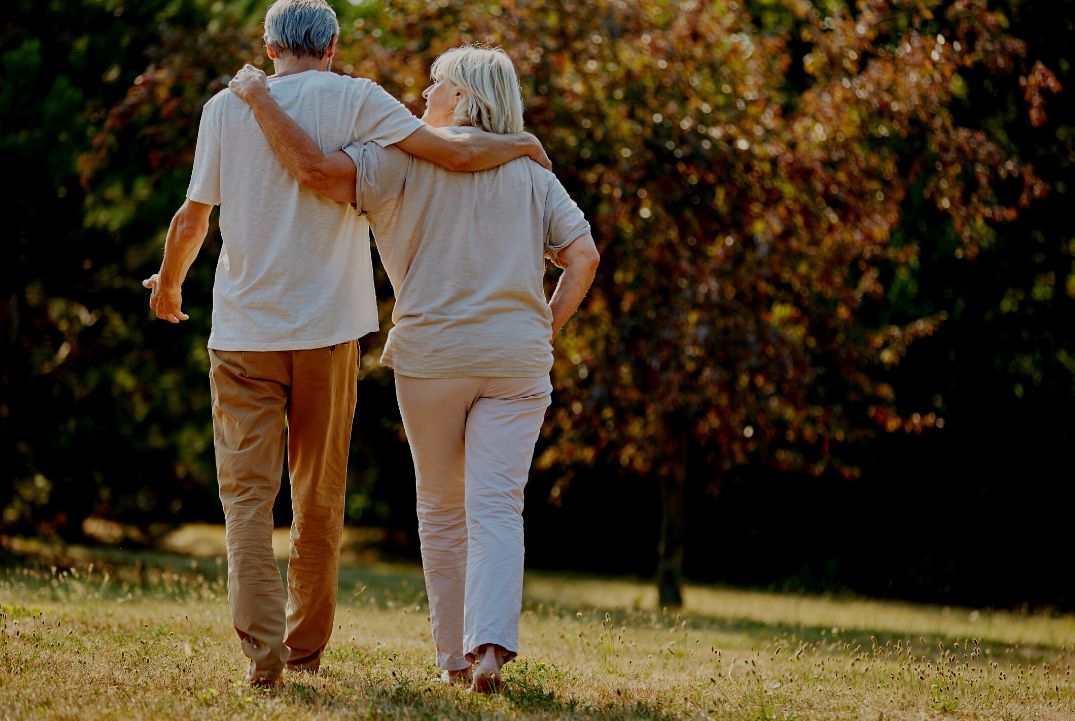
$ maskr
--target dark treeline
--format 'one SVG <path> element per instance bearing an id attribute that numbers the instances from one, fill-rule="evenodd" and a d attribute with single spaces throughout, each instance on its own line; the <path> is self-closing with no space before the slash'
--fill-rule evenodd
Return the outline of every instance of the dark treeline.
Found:
<path id="1" fill-rule="evenodd" d="M 1075 144 L 1071 65 L 1075 2 L 765 1 L 685 4 L 668 2 L 518 3 L 502 12 L 460 1 L 442 4 L 403 0 L 379 6 L 338 3 L 343 35 L 337 70 L 373 77 L 418 111 L 430 61 L 460 40 L 499 42 L 521 67 L 529 128 L 542 137 L 566 185 L 591 219 L 604 261 L 589 304 L 573 322 L 558 352 L 554 401 L 526 501 L 529 564 L 651 576 L 660 569 L 672 596 L 678 578 L 808 590 L 844 590 L 948 603 L 1075 607 L 1075 587 L 1068 573 L 1075 387 L 1075 224 L 1069 207 Z M 266 66 L 257 40 L 261 3 L 231 3 L 223 16 L 201 0 L 16 2 L 0 11 L 0 160 L 12 181 L 3 199 L 8 259 L 1 270 L 0 531 L 79 539 L 90 515 L 138 527 L 147 543 L 178 522 L 222 519 L 215 491 L 205 351 L 217 232 L 192 271 L 184 296 L 191 321 L 181 329 L 150 320 L 139 281 L 157 268 L 165 229 L 187 186 L 200 105 L 246 60 Z M 416 556 L 412 473 L 388 374 L 375 366 L 383 335 L 363 339 L 366 355 L 352 450 L 347 520 L 384 529 L 388 551 Z M 384 320 L 391 302 L 381 277 Z"/>

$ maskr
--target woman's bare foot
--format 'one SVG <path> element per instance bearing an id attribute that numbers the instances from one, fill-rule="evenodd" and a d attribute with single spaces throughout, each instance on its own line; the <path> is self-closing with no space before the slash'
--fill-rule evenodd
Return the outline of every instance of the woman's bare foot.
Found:
<path id="1" fill-rule="evenodd" d="M 478 649 L 478 659 L 473 676 L 473 682 L 469 691 L 476 693 L 493 693 L 499 691 L 503 685 L 500 674 L 500 669 L 503 664 L 504 650 L 494 644 L 486 644 Z"/>
<path id="2" fill-rule="evenodd" d="M 446 683 L 469 684 L 472 680 L 472 672 L 470 667 L 456 670 L 445 670 L 441 672 L 440 680 Z"/>

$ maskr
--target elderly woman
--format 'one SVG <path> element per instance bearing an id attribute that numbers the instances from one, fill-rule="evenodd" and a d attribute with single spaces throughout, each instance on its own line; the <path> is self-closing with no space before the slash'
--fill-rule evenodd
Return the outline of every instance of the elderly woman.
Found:
<path id="1" fill-rule="evenodd" d="M 394 369 L 398 402 L 415 464 L 419 531 L 437 661 L 445 679 L 472 680 L 471 690 L 487 693 L 500 687 L 500 667 L 517 655 L 523 572 L 523 491 L 551 391 L 552 342 L 590 287 L 599 258 L 585 218 L 553 174 L 527 159 L 515 160 L 492 170 L 471 174 L 449 172 L 398 150 L 369 143 L 326 155 L 272 102 L 259 71 L 247 67 L 230 86 L 251 105 L 276 152 L 301 183 L 326 197 L 353 204 L 368 217 L 397 300 L 382 362 Z M 466 46 L 443 53 L 432 66 L 433 84 L 425 90 L 425 123 L 460 133 L 513 133 L 523 130 L 522 102 L 517 72 L 504 51 Z M 546 256 L 564 269 L 551 299 L 546 301 L 542 285 Z"/>

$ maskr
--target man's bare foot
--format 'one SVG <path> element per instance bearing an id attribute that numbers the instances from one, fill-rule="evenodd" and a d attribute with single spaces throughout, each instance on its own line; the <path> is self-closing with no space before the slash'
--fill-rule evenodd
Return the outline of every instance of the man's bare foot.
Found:
<path id="1" fill-rule="evenodd" d="M 494 644 L 487 644 L 479 649 L 478 662 L 473 675 L 473 682 L 470 688 L 470 692 L 487 694 L 499 691 L 502 687 L 502 680 L 500 674 L 500 669 L 503 664 L 503 650 Z"/>
<path id="2" fill-rule="evenodd" d="M 470 667 L 456 670 L 443 670 L 440 676 L 440 680 L 446 683 L 467 684 L 471 682 L 472 678 L 472 672 Z"/>

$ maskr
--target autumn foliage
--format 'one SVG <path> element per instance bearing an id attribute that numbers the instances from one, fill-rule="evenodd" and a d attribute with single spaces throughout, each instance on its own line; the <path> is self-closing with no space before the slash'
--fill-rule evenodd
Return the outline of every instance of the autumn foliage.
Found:
<path id="1" fill-rule="evenodd" d="M 766 32 L 738 3 L 607 2 L 503 3 L 496 9 L 468 2 L 393 2 L 381 13 L 359 20 L 340 45 L 345 71 L 376 78 L 417 108 L 435 54 L 464 41 L 506 47 L 519 67 L 528 106 L 528 126 L 543 139 L 558 164 L 558 173 L 592 221 L 605 261 L 590 300 L 563 343 L 556 369 L 558 399 L 543 464 L 609 459 L 638 473 L 660 472 L 681 460 L 684 444 L 695 444 L 706 452 L 703 472 L 714 477 L 749 462 L 820 473 L 831 467 L 854 474 L 840 459 L 840 446 L 883 432 L 918 431 L 943 423 L 929 408 L 900 413 L 893 388 L 880 379 L 915 339 L 931 333 L 945 317 L 895 318 L 886 300 L 883 278 L 916 259 L 916 238 L 896 236 L 906 198 L 918 191 L 950 219 L 963 243 L 956 253 L 973 258 L 995 224 L 1011 219 L 1045 190 L 1029 166 L 982 131 L 960 127 L 950 107 L 961 92 L 960 72 L 980 66 L 1001 74 L 1018 68 L 1026 51 L 984 2 L 861 2 L 842 13 L 827 13 L 802 0 L 767 4 L 787 19 L 783 33 Z M 1056 79 L 1039 63 L 1024 82 L 1030 111 L 1043 112 L 1043 91 L 1058 91 Z"/>
<path id="2" fill-rule="evenodd" d="M 982 129 L 962 127 L 953 110 L 965 89 L 962 74 L 980 69 L 1002 76 L 1024 66 L 1025 45 L 1005 34 L 1003 17 L 979 0 L 948 3 L 865 0 L 840 12 L 825 12 L 805 0 L 767 3 L 782 29 L 772 33 L 736 2 L 605 2 L 503 3 L 500 13 L 470 2 L 395 2 L 382 14 L 360 21 L 344 46 L 350 70 L 379 79 L 415 104 L 434 54 L 463 41 L 506 47 L 519 67 L 529 105 L 527 119 L 559 164 L 558 173 L 592 221 L 605 262 L 586 308 L 562 344 L 555 369 L 557 397 L 540 466 L 608 464 L 666 479 L 665 506 L 679 503 L 686 473 L 713 483 L 747 465 L 854 476 L 859 470 L 842 458 L 842 449 L 881 433 L 918 432 L 945 424 L 934 408 L 901 408 L 887 374 L 916 339 L 932 334 L 947 314 L 906 317 L 890 302 L 885 282 L 918 261 L 918 238 L 898 232 L 908 200 L 916 195 L 934 206 L 958 236 L 957 256 L 973 259 L 998 224 L 1012 219 L 1046 190 L 1027 163 Z M 1023 80 L 1028 112 L 1039 123 L 1048 93 L 1061 89 L 1055 77 L 1039 62 Z M 666 521 L 666 555 L 674 554 L 675 520 Z"/>
<path id="3" fill-rule="evenodd" d="M 664 559 L 676 576 L 677 508 L 687 479 L 717 485 L 748 467 L 855 478 L 860 469 L 846 451 L 881 434 L 927 432 L 945 426 L 942 407 L 901 402 L 891 374 L 917 340 L 938 332 L 949 311 L 899 303 L 898 288 L 921 263 L 922 226 L 907 224 L 908 215 L 938 219 L 933 229 L 958 239 L 950 253 L 971 263 L 999 229 L 1048 193 L 1032 166 L 1005 137 L 962 112 L 970 76 L 1020 84 L 1024 106 L 1014 109 L 1037 127 L 1047 122 L 1050 99 L 1063 90 L 1049 66 L 1029 59 L 1025 42 L 1008 34 L 1006 17 L 985 0 L 859 0 L 855 3 L 791 0 L 684 2 L 633 0 L 474 3 L 467 0 L 396 0 L 339 8 L 343 29 L 335 70 L 374 78 L 419 113 L 430 64 L 441 51 L 467 41 L 501 46 L 513 57 L 522 79 L 528 128 L 543 140 L 561 179 L 590 220 L 604 260 L 590 297 L 559 343 L 553 381 L 556 391 L 537 468 L 561 470 L 553 501 L 573 478 L 596 470 L 659 478 L 667 510 Z M 101 185 L 127 166 L 131 177 L 180 177 L 190 162 L 199 106 L 242 63 L 260 57 L 257 30 L 218 22 L 209 27 L 162 24 L 145 68 L 99 126 L 79 163 L 80 178 L 92 206 L 138 206 L 137 181 Z M 121 229 L 126 218 L 102 212 L 98 224 Z"/>

